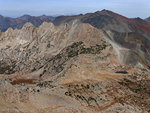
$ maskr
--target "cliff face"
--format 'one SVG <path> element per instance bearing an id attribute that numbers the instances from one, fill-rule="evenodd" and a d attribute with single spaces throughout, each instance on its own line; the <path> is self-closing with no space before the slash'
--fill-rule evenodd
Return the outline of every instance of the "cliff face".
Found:
<path id="1" fill-rule="evenodd" d="M 122 112 L 145 113 L 149 112 L 150 105 L 149 96 L 150 86 L 149 82 L 150 50 L 148 33 L 142 33 L 141 27 L 134 31 L 126 24 L 132 21 L 120 15 L 106 11 L 101 11 L 94 14 L 81 15 L 73 17 L 68 17 L 64 19 L 59 18 L 59 23 L 56 27 L 53 23 L 44 22 L 41 26 L 37 27 L 30 23 L 26 23 L 20 30 L 10 28 L 5 32 L 0 32 L 0 108 L 0 112 L 8 113 L 12 113 L 16 112 L 21 113 L 62 113 L 79 112 L 88 113 L 99 112 L 103 113 L 114 112 Z M 113 16 L 115 16 L 115 21 Z M 120 22 L 125 22 L 121 24 Z"/>

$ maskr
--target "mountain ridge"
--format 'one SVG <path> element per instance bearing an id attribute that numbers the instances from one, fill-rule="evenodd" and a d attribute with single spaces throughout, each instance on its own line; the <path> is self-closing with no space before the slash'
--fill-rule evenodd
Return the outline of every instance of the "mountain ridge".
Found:
<path id="1" fill-rule="evenodd" d="M 103 15 L 114 16 L 128 22 L 148 21 L 146 19 L 144 20 L 138 17 L 136 18 L 128 18 L 119 14 L 115 13 L 111 11 L 107 10 L 103 9 L 105 10 L 99 11 L 97 11 L 93 13 L 89 13 L 76 15 L 70 16 L 63 16 L 65 15 L 55 17 L 51 16 L 42 15 L 40 16 L 33 16 L 26 14 L 22 16 L 15 18 L 1 16 L 3 15 L 0 16 L 1 18 L 0 23 L 1 21 L 0 25 L 0 29 L 1 31 L 5 31 L 10 27 L 12 27 L 14 29 L 16 28 L 21 29 L 24 23 L 25 24 L 27 22 L 31 22 L 33 24 L 37 27 L 43 22 L 52 22 L 56 25 L 58 25 L 62 23 L 61 21 L 62 19 L 65 23 L 65 19 L 67 21 L 69 21 L 73 19 L 82 19 L 82 18 L 90 16 L 99 14 L 99 15 Z M 146 23 L 144 24 L 150 24 L 148 23 L 144 22 Z"/>

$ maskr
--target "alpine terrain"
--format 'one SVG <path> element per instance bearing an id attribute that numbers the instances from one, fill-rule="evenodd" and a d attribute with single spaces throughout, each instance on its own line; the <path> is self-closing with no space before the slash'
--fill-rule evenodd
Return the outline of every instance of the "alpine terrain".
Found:
<path id="1" fill-rule="evenodd" d="M 48 17 L 44 15 L 39 17 L 31 17 L 26 15 L 17 19 L 11 19 L 7 17 L 13 24 L 6 26 L 0 24 L 1 33 L 0 34 L 0 113 L 149 113 L 150 111 L 150 33 L 150 22 L 139 18 L 128 18 L 113 12 L 106 10 L 102 10 L 94 13 L 90 13 L 71 16 Z"/>

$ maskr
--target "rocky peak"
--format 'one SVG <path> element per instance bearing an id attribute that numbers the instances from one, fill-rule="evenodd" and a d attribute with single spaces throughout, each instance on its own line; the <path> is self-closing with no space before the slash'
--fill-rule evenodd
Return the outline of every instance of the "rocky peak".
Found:
<path id="1" fill-rule="evenodd" d="M 43 28 L 48 28 L 46 29 L 50 28 L 49 29 L 54 27 L 54 24 L 50 22 L 44 22 L 38 27 Z"/>
<path id="2" fill-rule="evenodd" d="M 24 24 L 23 28 L 35 27 L 32 23 L 28 22 Z"/>

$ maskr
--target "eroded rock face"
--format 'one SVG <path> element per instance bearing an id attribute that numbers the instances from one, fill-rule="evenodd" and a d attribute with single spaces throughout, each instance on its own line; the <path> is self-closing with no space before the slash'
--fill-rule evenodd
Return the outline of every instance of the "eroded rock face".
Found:
<path id="1" fill-rule="evenodd" d="M 111 42 L 116 51 L 118 51 L 118 56 L 120 60 L 121 61 L 126 64 L 128 65 L 132 65 L 134 66 L 140 64 L 140 63 L 145 66 L 149 68 L 150 64 L 150 58 L 149 60 L 150 56 L 149 58 L 150 52 L 149 54 L 150 48 L 150 42 L 147 38 L 140 34 L 134 32 L 124 33 L 126 32 L 122 33 L 114 31 L 107 31 L 105 32 L 108 37 L 107 37 L 110 42 L 110 44 Z"/>
<path id="2" fill-rule="evenodd" d="M 113 112 L 120 112 L 147 113 L 150 109 L 150 101 L 148 100 L 149 94 L 149 73 L 148 66 L 144 64 L 149 62 L 147 48 L 150 46 L 142 47 L 145 43 L 138 43 L 142 46 L 137 45 L 134 40 L 131 42 L 129 41 L 130 37 L 135 36 L 134 33 L 128 34 L 128 38 L 124 33 L 114 33 L 113 31 L 105 32 L 92 26 L 89 24 L 81 23 L 78 19 L 69 23 L 65 23 L 59 26 L 56 26 L 51 23 L 44 23 L 40 26 L 36 27 L 30 23 L 26 23 L 21 30 L 8 29 L 7 31 L 0 34 L 0 101 L 0 112 L 9 113 L 17 112 L 20 113 L 62 113 L 79 112 L 87 113 L 100 112 L 104 113 Z M 131 60 L 130 56 L 135 56 L 131 53 L 134 51 L 137 52 L 137 56 L 141 58 L 139 60 L 136 56 L 134 61 Z M 119 47 L 123 50 L 128 50 L 128 52 L 117 51 L 115 47 Z M 137 61 L 143 68 L 136 67 Z M 137 36 L 136 39 L 146 41 Z M 128 62 L 134 65 L 126 65 Z M 118 37 L 124 40 L 117 40 Z M 127 46 L 128 43 L 133 46 Z M 123 55 L 120 57 L 117 55 Z M 121 58 L 123 57 L 123 63 Z"/>

